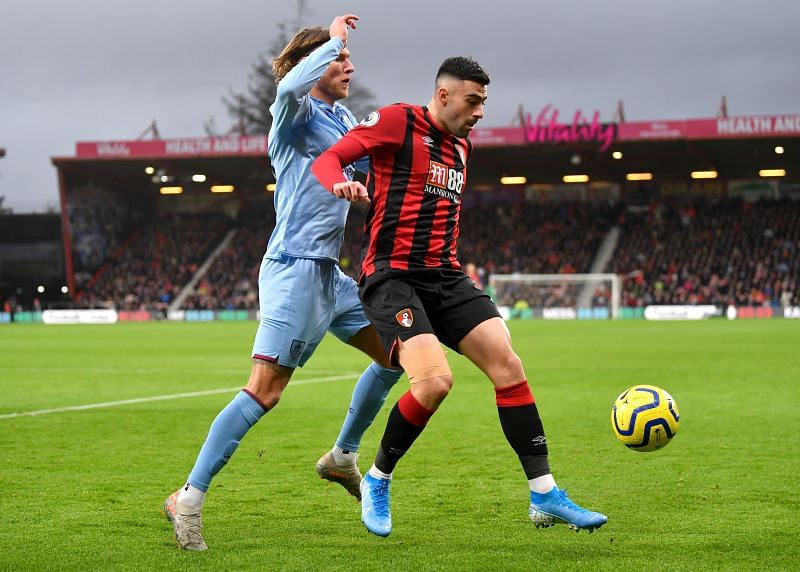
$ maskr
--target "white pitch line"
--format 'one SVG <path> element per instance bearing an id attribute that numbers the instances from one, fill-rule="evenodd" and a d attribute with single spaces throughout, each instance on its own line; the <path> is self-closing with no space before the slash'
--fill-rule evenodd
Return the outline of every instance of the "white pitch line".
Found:
<path id="1" fill-rule="evenodd" d="M 0 366 L 0 372 L 50 373 L 119 373 L 128 374 L 133 373 L 140 374 L 161 373 L 200 372 L 214 374 L 239 374 L 248 371 L 242 368 L 186 368 L 182 367 L 170 368 L 114 368 L 110 367 L 106 368 L 98 367 L 89 368 L 85 367 L 22 367 L 10 366 L 8 367 Z M 304 374 L 321 373 L 325 370 L 305 369 Z"/>
<path id="2" fill-rule="evenodd" d="M 111 407 L 157 401 L 205 396 L 241 390 L 242 385 L 235 387 L 193 392 L 154 396 L 107 402 L 80 405 L 5 414 L 0 415 L 0 420 L 21 417 L 26 417 L 65 412 Z M 355 379 L 356 373 L 294 381 L 290 382 L 290 387 L 309 384 L 320 383 L 350 379 Z"/>

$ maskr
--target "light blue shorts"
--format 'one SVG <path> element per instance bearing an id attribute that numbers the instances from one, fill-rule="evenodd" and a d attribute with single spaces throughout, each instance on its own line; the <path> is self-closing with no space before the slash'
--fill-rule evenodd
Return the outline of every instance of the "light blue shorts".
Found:
<path id="1" fill-rule="evenodd" d="M 284 256 L 279 259 L 264 258 L 260 269 L 259 282 L 260 321 L 253 348 L 252 357 L 262 359 L 292 368 L 304 366 L 328 330 L 345 343 L 359 331 L 370 324 L 359 301 L 357 283 L 342 272 L 338 265 L 330 261 L 298 258 Z"/>

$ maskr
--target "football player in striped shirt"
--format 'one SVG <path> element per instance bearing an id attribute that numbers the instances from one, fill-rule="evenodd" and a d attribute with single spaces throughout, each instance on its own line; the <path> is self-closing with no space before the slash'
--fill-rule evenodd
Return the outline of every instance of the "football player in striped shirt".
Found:
<path id="1" fill-rule="evenodd" d="M 584 509 L 571 501 L 564 490 L 557 487 L 550 468 L 543 425 L 520 359 L 514 352 L 508 330 L 493 301 L 462 272 L 457 256 L 461 194 L 466 190 L 467 161 L 473 149 L 467 136 L 483 116 L 490 79 L 473 59 L 456 57 L 445 60 L 437 73 L 433 97 L 427 106 L 396 104 L 375 111 L 317 159 L 311 169 L 326 189 L 341 199 L 370 202 L 366 223 L 359 293 L 366 312 L 380 334 L 390 358 L 407 372 L 411 387 L 392 408 L 374 463 L 362 481 L 362 521 L 372 533 L 386 537 L 392 529 L 388 492 L 395 466 L 415 441 L 451 389 L 453 377 L 441 344 L 467 356 L 493 383 L 502 431 L 520 460 L 530 487 L 529 516 L 539 527 L 562 523 L 576 529 L 594 530 L 607 522 L 606 515 Z M 341 169 L 366 155 L 371 159 L 367 186 L 345 179 Z"/>

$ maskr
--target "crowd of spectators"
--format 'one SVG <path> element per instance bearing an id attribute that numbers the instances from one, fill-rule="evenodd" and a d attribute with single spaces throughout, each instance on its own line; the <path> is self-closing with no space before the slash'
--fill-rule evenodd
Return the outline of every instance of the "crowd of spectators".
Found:
<path id="1" fill-rule="evenodd" d="M 258 274 L 269 237 L 275 225 L 275 212 L 270 208 L 263 212 L 250 212 L 241 216 L 237 222 L 237 230 L 232 240 L 214 261 L 208 271 L 183 303 L 182 308 L 188 310 L 212 309 L 245 310 L 258 309 Z"/>
<path id="2" fill-rule="evenodd" d="M 191 279 L 205 259 L 219 243 L 229 226 L 226 216 L 219 214 L 191 215 L 182 214 L 168 214 L 152 219 L 140 229 L 124 250 L 96 274 L 93 280 L 81 294 L 82 300 L 89 303 L 110 304 L 118 309 L 127 311 L 146 310 L 164 312 L 172 300 Z"/>
<path id="3" fill-rule="evenodd" d="M 559 283 L 549 283 L 545 284 L 521 281 L 517 282 L 508 282 L 496 283 L 492 293 L 497 305 L 507 306 L 520 310 L 539 307 L 576 307 L 581 288 L 581 284 Z"/>
<path id="4" fill-rule="evenodd" d="M 130 234 L 134 228 L 142 224 L 146 215 L 132 203 L 130 194 L 116 192 L 93 185 L 87 185 L 70 191 L 67 207 L 73 254 L 73 262 L 78 282 L 82 285 L 106 260 Z"/>
<path id="5" fill-rule="evenodd" d="M 588 272 L 602 240 L 619 216 L 619 207 L 613 204 L 592 202 L 540 203 L 525 202 L 514 204 L 500 204 L 488 208 L 478 207 L 461 210 L 458 259 L 465 265 L 472 263 L 475 267 L 474 281 L 485 287 L 491 274 L 531 273 L 546 274 Z M 356 204 L 351 209 L 341 253 L 342 268 L 356 277 L 360 266 L 361 250 L 366 207 Z"/>
<path id="6" fill-rule="evenodd" d="M 622 306 L 642 306 L 650 304 L 781 305 L 800 305 L 797 281 L 800 276 L 800 202 L 746 202 L 739 200 L 708 200 L 695 198 L 685 202 L 659 202 L 646 207 L 626 208 L 624 204 L 603 202 L 556 202 L 504 204 L 462 210 L 458 255 L 468 275 L 481 287 L 488 287 L 490 274 L 568 274 L 589 272 L 603 239 L 614 225 L 620 226 L 620 239 L 606 270 L 623 276 Z M 88 301 L 109 301 L 121 310 L 163 310 L 188 282 L 230 227 L 238 229 L 232 241 L 226 246 L 183 304 L 182 309 L 258 309 L 258 272 L 267 241 L 276 221 L 272 208 L 244 211 L 234 223 L 219 215 L 170 215 L 145 223 L 126 249 L 99 274 L 84 295 Z M 560 283 L 546 285 L 512 281 L 493 292 L 498 305 L 540 307 L 575 307 L 583 285 Z M 366 206 L 357 204 L 352 206 L 340 257 L 342 270 L 358 278 Z M 611 293 L 605 283 L 593 292 L 591 306 L 608 306 Z M 107 237 L 105 260 L 109 246 L 119 239 Z M 119 235 L 113 222 L 107 231 Z M 87 222 L 81 229 L 92 229 Z"/>
<path id="7" fill-rule="evenodd" d="M 588 272 L 603 239 L 615 223 L 620 209 L 614 204 L 590 202 L 539 203 L 524 202 L 514 205 L 502 205 L 489 210 L 480 208 L 462 211 L 461 234 L 459 241 L 459 257 L 462 262 L 473 262 L 487 274 L 559 274 L 568 274 Z"/>
<path id="8" fill-rule="evenodd" d="M 799 304 L 798 280 L 800 276 L 800 203 L 791 201 L 749 202 L 736 199 L 715 201 L 695 199 L 690 202 L 655 203 L 643 212 L 625 212 L 621 219 L 621 235 L 610 269 L 623 277 L 622 305 L 635 307 L 651 304 L 703 304 L 749 306 L 793 306 Z"/>
<path id="9" fill-rule="evenodd" d="M 587 272 L 600 242 L 612 224 L 616 213 L 616 206 L 606 204 L 569 203 L 512 206 L 499 205 L 488 210 L 477 208 L 463 210 L 459 257 L 473 280 L 481 286 L 486 287 L 491 272 L 553 273 Z M 275 223 L 273 209 L 263 213 L 241 215 L 236 224 L 238 229 L 234 239 L 217 258 L 181 307 L 187 310 L 212 309 L 258 309 L 258 272 L 267 241 Z M 364 223 L 368 207 L 357 203 L 351 206 L 340 256 L 340 267 L 348 274 L 357 279 L 359 274 Z M 544 303 L 574 305 L 577 288 L 573 286 L 557 287 L 536 287 L 536 294 Z M 507 295 L 515 298 L 522 295 L 511 288 Z"/>

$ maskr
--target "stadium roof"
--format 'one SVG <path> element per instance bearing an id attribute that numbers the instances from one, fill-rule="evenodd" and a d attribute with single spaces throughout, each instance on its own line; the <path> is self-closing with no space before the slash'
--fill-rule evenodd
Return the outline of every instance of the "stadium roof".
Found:
<path id="1" fill-rule="evenodd" d="M 528 116 L 521 126 L 495 128 L 478 128 L 469 136 L 476 149 L 469 167 L 469 184 L 480 187 L 498 184 L 503 176 L 525 177 L 525 183 L 559 184 L 565 175 L 584 174 L 592 181 L 625 182 L 628 173 L 650 173 L 653 178 L 667 180 L 688 180 L 692 171 L 714 171 L 722 179 L 754 179 L 765 169 L 783 169 L 787 178 L 797 180 L 800 174 L 800 115 L 726 117 L 703 119 L 608 123 L 599 123 L 598 114 L 586 118 L 578 111 L 566 122 L 559 120 L 558 110 L 547 106 L 534 118 Z M 132 191 L 146 192 L 166 184 L 183 184 L 188 192 L 194 190 L 206 192 L 211 184 L 233 184 L 238 191 L 263 193 L 266 186 L 274 181 L 267 157 L 266 136 L 237 136 L 121 141 L 78 142 L 75 157 L 55 157 L 53 162 L 70 181 L 101 179 Z M 205 175 L 202 184 L 192 182 L 192 175 Z"/>

